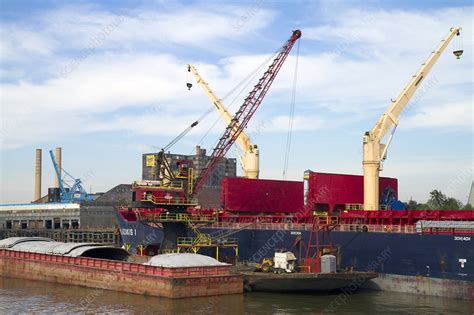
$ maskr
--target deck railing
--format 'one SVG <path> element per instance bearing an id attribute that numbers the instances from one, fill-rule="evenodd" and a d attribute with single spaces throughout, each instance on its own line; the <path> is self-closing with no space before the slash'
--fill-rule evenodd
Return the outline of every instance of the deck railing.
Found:
<path id="1" fill-rule="evenodd" d="M 246 229 L 273 230 L 296 230 L 311 231 L 314 226 L 310 223 L 255 223 L 250 225 L 247 223 L 216 222 L 211 225 L 212 228 L 235 229 Z M 405 225 L 406 226 L 394 225 L 374 225 L 340 224 L 335 226 L 334 231 L 355 232 L 364 232 L 387 233 L 394 233 L 411 234 L 418 233 L 415 226 L 411 226 Z"/>

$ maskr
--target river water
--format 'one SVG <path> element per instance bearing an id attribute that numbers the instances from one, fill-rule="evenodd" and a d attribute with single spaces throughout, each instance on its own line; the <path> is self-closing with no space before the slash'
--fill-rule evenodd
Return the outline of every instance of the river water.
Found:
<path id="1" fill-rule="evenodd" d="M 248 294 L 203 298 L 193 298 L 176 300 L 79 287 L 0 277 L 0 314 L 41 313 L 45 314 L 68 313 L 87 313 L 156 314 L 315 314 L 327 313 L 348 314 L 473 314 L 474 310 L 472 301 L 468 301 L 377 291 L 361 291 L 344 299 L 339 294 L 317 295 L 253 293 Z"/>

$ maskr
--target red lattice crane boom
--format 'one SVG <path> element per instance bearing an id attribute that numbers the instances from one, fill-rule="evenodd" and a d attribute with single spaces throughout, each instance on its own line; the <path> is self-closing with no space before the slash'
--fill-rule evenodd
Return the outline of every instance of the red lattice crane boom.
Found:
<path id="1" fill-rule="evenodd" d="M 200 190 L 220 160 L 224 157 L 248 123 L 264 98 L 294 44 L 301 36 L 301 30 L 294 30 L 289 40 L 282 46 L 277 55 L 268 69 L 260 79 L 253 89 L 245 99 L 243 104 L 235 114 L 233 119 L 226 129 L 213 151 L 209 161 L 195 182 L 193 194 Z"/>

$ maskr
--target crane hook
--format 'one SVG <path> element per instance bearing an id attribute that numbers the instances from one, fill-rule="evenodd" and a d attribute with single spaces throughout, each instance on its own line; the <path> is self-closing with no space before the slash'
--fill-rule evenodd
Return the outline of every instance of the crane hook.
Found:
<path id="1" fill-rule="evenodd" d="M 457 59 L 460 59 L 460 57 L 463 53 L 462 44 L 462 34 L 460 33 L 460 29 L 457 30 L 456 36 L 460 37 L 460 39 L 458 39 L 458 43 L 457 47 L 458 49 L 455 49 L 453 52 Z M 454 42 L 454 47 L 456 48 L 456 39 Z"/>
<path id="2" fill-rule="evenodd" d="M 460 57 L 463 53 L 463 52 L 462 48 L 461 50 L 457 50 L 453 51 L 453 54 L 457 57 L 455 58 L 460 59 Z"/>
<path id="3" fill-rule="evenodd" d="M 192 83 L 188 82 L 186 85 L 189 91 L 192 87 Z M 188 65 L 188 72 L 191 72 L 191 67 L 192 66 Z"/>

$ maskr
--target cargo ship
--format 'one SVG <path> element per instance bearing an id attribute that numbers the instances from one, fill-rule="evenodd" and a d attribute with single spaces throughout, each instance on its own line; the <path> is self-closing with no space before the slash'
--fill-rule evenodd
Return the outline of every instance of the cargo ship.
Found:
<path id="1" fill-rule="evenodd" d="M 138 248 L 141 254 L 187 250 L 206 252 L 224 259 L 233 254 L 241 261 L 258 262 L 282 248 L 295 253 L 303 263 L 301 267 L 315 267 L 307 263 L 319 260 L 326 241 L 329 250 L 337 254 L 340 269 L 378 272 L 381 276 L 371 282 L 372 288 L 459 298 L 474 299 L 474 247 L 471 240 L 474 230 L 474 211 L 440 210 L 407 210 L 405 204 L 398 200 L 398 181 L 394 178 L 378 177 L 393 138 L 401 113 L 452 39 L 460 35 L 461 28 L 453 27 L 379 119 L 371 130 L 365 132 L 362 138 L 363 155 L 362 160 L 363 176 L 338 174 L 329 174 L 307 171 L 302 182 L 266 180 L 259 179 L 259 149 L 244 132 L 248 122 L 258 108 L 294 44 L 302 35 L 298 29 L 277 53 L 270 66 L 250 92 L 234 115 L 230 114 L 220 99 L 213 92 L 192 65 L 188 65 L 188 71 L 192 72 L 219 113 L 226 121 L 227 127 L 214 148 L 205 166 L 196 175 L 194 161 L 172 161 L 164 153 L 200 121 L 195 122 L 152 159 L 154 181 L 143 181 L 134 183 L 131 207 L 117 208 L 117 216 L 125 246 L 131 250 Z M 200 192 L 214 178 L 217 167 L 235 142 L 244 154 L 240 157 L 244 178 L 225 177 L 221 183 L 221 207 L 209 207 L 198 201 Z M 458 49 L 452 52 L 459 59 L 464 50 Z"/>
<path id="2" fill-rule="evenodd" d="M 339 269 L 377 272 L 382 276 L 368 283 L 372 288 L 461 298 L 472 298 L 474 279 L 474 247 L 472 241 L 474 233 L 474 210 L 395 210 L 398 206 L 398 181 L 394 178 L 380 178 L 382 209 L 377 211 L 363 211 L 363 176 L 331 174 L 307 171 L 303 182 L 236 178 L 224 178 L 221 196 L 223 207 L 219 209 L 198 209 L 181 218 L 163 208 L 117 207 L 117 217 L 124 246 L 131 251 L 151 255 L 179 247 L 178 238 L 196 238 L 196 231 L 216 239 L 216 248 L 195 248 L 209 255 L 215 255 L 217 250 L 222 260 L 235 255 L 234 248 L 219 245 L 219 241 L 231 238 L 238 244 L 238 261 L 257 262 L 283 248 L 293 251 L 297 256 L 304 252 L 311 234 L 314 230 L 314 221 L 318 220 L 319 225 L 333 227 L 330 236 L 334 247 L 338 249 Z M 137 184 L 134 189 L 136 197 L 143 193 L 142 205 L 150 200 L 145 187 Z"/>

